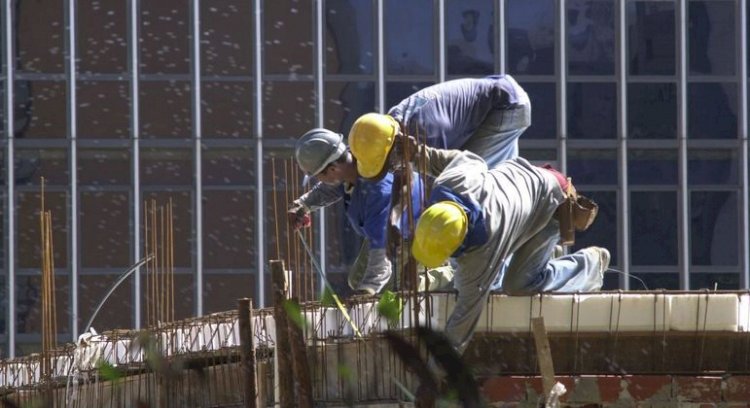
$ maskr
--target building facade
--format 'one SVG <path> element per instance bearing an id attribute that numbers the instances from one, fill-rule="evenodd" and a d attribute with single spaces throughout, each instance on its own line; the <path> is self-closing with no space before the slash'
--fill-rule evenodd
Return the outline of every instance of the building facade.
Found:
<path id="1" fill-rule="evenodd" d="M 45 207 L 53 213 L 58 341 L 74 340 L 113 281 L 144 255 L 144 201 L 174 202 L 175 316 L 181 318 L 235 308 L 235 298 L 251 296 L 257 305 L 269 304 L 268 259 L 286 257 L 298 245 L 285 229 L 285 205 L 302 190 L 299 174 L 290 159 L 295 139 L 311 127 L 325 127 L 344 133 L 361 113 L 386 110 L 411 93 L 430 84 L 461 77 L 506 73 L 514 75 L 531 96 L 533 124 L 521 138 L 521 154 L 530 160 L 555 163 L 600 204 L 600 217 L 590 231 L 579 235 L 577 246 L 598 245 L 610 248 L 614 270 L 605 276 L 607 289 L 747 289 L 750 285 L 750 253 L 747 120 L 748 8 L 745 0 L 97 0 L 1 0 L 1 114 L 2 222 L 0 341 L 6 357 L 36 351 L 41 343 L 40 226 L 41 177 L 45 177 Z M 311 241 L 327 274 L 340 283 L 359 246 L 338 204 L 317 217 Z M 100 330 L 145 326 L 143 270 L 115 291 L 93 326 Z"/>

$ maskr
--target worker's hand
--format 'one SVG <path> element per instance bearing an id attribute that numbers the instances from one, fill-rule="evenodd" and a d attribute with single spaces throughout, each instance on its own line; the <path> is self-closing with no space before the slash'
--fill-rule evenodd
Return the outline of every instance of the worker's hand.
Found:
<path id="1" fill-rule="evenodd" d="M 417 151 L 418 143 L 416 139 L 412 136 L 402 134 L 398 133 L 394 140 L 394 155 L 399 159 L 404 159 L 408 162 L 412 161 L 413 158 Z"/>
<path id="2" fill-rule="evenodd" d="M 289 224 L 293 229 L 297 229 L 309 227 L 311 224 L 311 219 L 309 211 L 301 203 L 295 202 L 288 208 L 287 215 Z"/>

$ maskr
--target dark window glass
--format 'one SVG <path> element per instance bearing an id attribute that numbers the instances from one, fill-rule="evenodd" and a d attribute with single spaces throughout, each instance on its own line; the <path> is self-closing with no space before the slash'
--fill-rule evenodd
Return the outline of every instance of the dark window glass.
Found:
<path id="1" fill-rule="evenodd" d="M 7 332 L 6 327 L 7 327 L 6 323 L 7 311 L 7 303 L 7 301 L 0 302 L 0 334 L 5 335 Z M 7 288 L 6 281 L 4 277 L 0 277 L 0 287 Z M 4 341 L 0 343 L 0 350 L 6 350 L 6 345 Z M 4 276 L 5 274 L 5 269 L 0 269 Z"/>
<path id="2" fill-rule="evenodd" d="M 249 273 L 212 273 L 204 275 L 203 294 L 204 303 L 203 306 L 205 314 L 229 311 L 237 308 L 237 299 L 244 298 L 249 296 L 254 297 L 256 293 L 256 276 Z M 254 308 L 260 305 L 254 304 Z"/>
<path id="3" fill-rule="evenodd" d="M 629 83 L 627 92 L 628 122 L 628 137 L 635 139 L 676 139 L 677 109 L 676 86 L 670 83 Z"/>
<path id="4" fill-rule="evenodd" d="M 140 126 L 141 136 L 145 138 L 182 138 L 186 139 L 192 137 L 192 125 L 190 101 L 191 93 L 190 83 L 177 81 L 167 82 L 148 82 L 140 81 Z"/>
<path id="5" fill-rule="evenodd" d="M 614 150 L 596 150 L 592 149 L 580 150 L 570 149 L 568 155 L 568 166 L 567 175 L 571 177 L 579 190 L 583 184 L 617 185 L 618 179 L 617 152 Z"/>
<path id="6" fill-rule="evenodd" d="M 435 68 L 434 35 L 434 2 L 430 0 L 411 0 L 407 2 L 399 0 L 385 0 L 385 14 L 386 18 L 384 22 L 385 38 L 385 51 L 386 73 L 391 74 L 432 74 Z"/>
<path id="7" fill-rule="evenodd" d="M 630 75 L 674 75 L 676 58 L 675 53 L 675 2 L 638 1 L 628 3 L 627 8 L 628 30 L 629 62 Z"/>
<path id="8" fill-rule="evenodd" d="M 253 222 L 255 211 L 254 193 L 250 191 L 228 190 L 216 191 L 204 190 L 203 198 L 204 208 L 203 223 L 204 267 L 209 268 L 250 268 L 255 262 L 255 227 Z M 288 202 L 284 202 L 285 207 Z M 277 222 L 281 218 L 276 218 Z"/>
<path id="9" fill-rule="evenodd" d="M 78 182 L 80 185 L 89 186 L 117 185 L 129 188 L 131 181 L 131 159 L 129 150 L 121 149 L 87 149 L 80 148 L 78 152 Z"/>
<path id="10" fill-rule="evenodd" d="M 130 138 L 130 91 L 128 82 L 101 82 L 88 81 L 77 83 L 77 98 L 78 108 L 77 112 L 78 138 Z"/>
<path id="11" fill-rule="evenodd" d="M 16 325 L 15 329 L 17 334 L 40 334 L 42 330 L 42 283 L 41 274 L 34 276 L 16 276 Z M 65 342 L 60 338 L 63 333 L 70 333 L 70 317 L 69 313 L 70 307 L 69 301 L 70 295 L 69 279 L 56 273 L 55 280 L 54 302 L 56 315 L 57 341 L 58 346 Z"/>
<path id="12" fill-rule="evenodd" d="M 557 158 L 558 160 L 558 151 L 555 149 L 525 148 L 521 148 L 519 152 L 519 156 L 525 158 L 531 162 L 540 165 L 550 164 L 554 167 L 558 167 Z"/>
<path id="13" fill-rule="evenodd" d="M 730 83 L 690 83 L 688 87 L 688 126 L 689 138 L 727 139 L 737 138 L 737 91 L 736 84 Z"/>
<path id="14" fill-rule="evenodd" d="M 15 149 L 15 167 L 23 172 L 15 175 L 16 182 L 21 184 L 39 186 L 41 183 L 41 178 L 44 177 L 45 186 L 49 187 L 64 188 L 68 188 L 70 181 L 69 176 L 68 151 L 63 149 L 55 148 L 32 149 L 28 148 L 19 149 Z"/>
<path id="15" fill-rule="evenodd" d="M 539 0 L 535 1 L 521 0 L 508 0 L 506 13 L 508 30 L 506 34 L 507 40 L 507 71 L 512 74 L 529 74 L 552 75 L 555 71 L 555 46 L 556 42 L 555 15 L 556 2 L 551 0 Z"/>
<path id="16" fill-rule="evenodd" d="M 434 84 L 427 82 L 388 82 L 386 85 L 386 111 L 390 109 L 390 107 L 394 106 L 399 103 L 404 99 L 416 92 Z"/>
<path id="17" fill-rule="evenodd" d="M 736 6 L 734 1 L 688 1 L 689 22 L 688 27 L 688 44 L 689 68 L 691 74 L 733 75 L 735 71 L 735 17 Z"/>
<path id="18" fill-rule="evenodd" d="M 252 2 L 240 0 L 230 0 L 219 2 L 201 2 L 201 65 L 202 73 L 208 75 L 250 75 L 252 71 L 252 64 L 254 39 Z"/>
<path id="19" fill-rule="evenodd" d="M 628 182 L 632 185 L 642 184 L 651 185 L 675 185 L 678 181 L 678 166 L 677 151 L 670 149 L 630 149 L 628 152 Z"/>
<path id="20" fill-rule="evenodd" d="M 255 184 L 255 179 L 256 175 L 255 170 L 255 151 L 249 147 L 244 146 L 240 147 L 224 148 L 216 147 L 204 148 L 202 156 L 202 181 L 204 186 L 250 186 Z"/>
<path id="21" fill-rule="evenodd" d="M 16 34 L 16 45 L 18 61 L 17 69 L 28 72 L 45 73 L 64 73 L 65 44 L 64 46 L 65 35 L 64 3 L 56 0 L 42 0 L 40 1 L 15 1 L 11 3 L 15 12 L 14 18 Z"/>
<path id="22" fill-rule="evenodd" d="M 330 74 L 367 74 L 373 72 L 375 54 L 374 50 L 373 3 L 369 0 L 329 0 L 325 2 L 326 12 L 326 72 Z"/>
<path id="23" fill-rule="evenodd" d="M 6 134 L 5 130 L 6 126 L 5 121 L 6 115 L 5 105 L 0 110 L 2 114 L 2 121 L 0 121 L 0 139 L 6 139 Z M 0 78 L 0 99 L 5 101 L 5 81 Z M 0 62 L 0 75 L 5 76 L 5 65 Z M 0 41 L 2 41 L 2 37 L 0 35 Z M 2 348 L 0 345 L 0 351 Z"/>
<path id="24" fill-rule="evenodd" d="M 149 209 L 156 207 L 156 213 L 157 237 L 161 237 L 157 231 L 166 231 L 169 219 L 167 215 L 170 200 L 172 204 L 172 220 L 174 264 L 175 268 L 188 268 L 193 266 L 193 255 L 192 246 L 194 205 L 193 198 L 190 192 L 164 189 L 160 191 L 147 190 L 143 194 L 143 200 L 148 203 Z M 145 246 L 144 232 L 144 225 L 140 226 L 142 242 Z M 143 222 L 145 218 L 143 203 L 139 203 Z M 162 229 L 162 216 L 165 223 Z M 153 245 L 151 245 L 149 251 L 153 251 Z M 149 225 L 155 225 L 150 220 Z M 155 231 L 150 227 L 149 232 Z M 150 210 L 148 217 L 152 217 Z"/>
<path id="25" fill-rule="evenodd" d="M 18 192 L 16 196 L 16 235 L 17 239 L 16 248 L 17 261 L 20 268 L 31 268 L 35 270 L 40 270 L 41 264 L 41 247 L 40 220 L 41 198 L 39 192 Z M 59 272 L 68 267 L 68 227 L 67 196 L 65 192 L 51 191 L 47 189 L 44 195 L 44 210 L 51 212 L 53 233 L 52 233 L 54 260 L 54 268 Z"/>
<path id="26" fill-rule="evenodd" d="M 690 193 L 691 261 L 693 265 L 729 265 L 734 266 L 738 264 L 738 244 L 739 240 L 738 229 L 739 224 L 737 194 L 729 191 L 703 191 Z"/>
<path id="27" fill-rule="evenodd" d="M 141 8 L 139 16 L 140 22 L 140 42 L 139 47 L 141 72 L 145 74 L 186 74 L 190 72 L 190 55 L 192 39 L 190 29 L 190 3 L 180 0 L 167 0 L 165 1 L 149 1 L 140 3 Z"/>
<path id="28" fill-rule="evenodd" d="M 447 70 L 449 74 L 462 75 L 488 75 L 495 72 L 494 61 L 495 34 L 494 25 L 494 2 L 490 0 L 448 0 L 445 5 L 446 52 L 448 65 Z"/>
<path id="29" fill-rule="evenodd" d="M 333 131 L 340 132 L 346 137 L 354 121 L 360 116 L 366 113 L 375 111 L 375 84 L 371 82 L 327 82 L 325 90 L 325 103 L 324 107 L 325 117 L 325 126 Z"/>
<path id="30" fill-rule="evenodd" d="M 527 92 L 532 103 L 532 125 L 522 134 L 522 139 L 557 139 L 556 83 L 524 83 L 522 86 Z"/>
<path id="31" fill-rule="evenodd" d="M 576 233 L 576 241 L 574 250 L 585 248 L 591 246 L 598 246 L 606 248 L 610 251 L 611 257 L 610 266 L 618 265 L 617 229 L 617 193 L 613 191 L 587 191 L 579 185 L 576 185 L 578 191 L 595 201 L 599 207 L 599 211 L 596 220 L 587 231 Z"/>
<path id="32" fill-rule="evenodd" d="M 79 210 L 81 266 L 85 268 L 127 268 L 130 264 L 130 225 L 129 221 L 132 217 L 131 210 L 132 205 L 129 201 L 129 192 L 85 192 L 81 193 Z"/>
<path id="33" fill-rule="evenodd" d="M 191 186 L 193 183 L 193 155 L 192 150 L 185 149 L 149 148 L 142 148 L 140 156 L 140 182 L 145 186 L 171 185 L 186 186 Z"/>
<path id="34" fill-rule="evenodd" d="M 312 12 L 314 3 L 306 0 L 265 0 L 263 4 L 263 20 L 264 40 L 263 44 L 265 63 L 265 72 L 269 74 L 313 74 L 313 16 Z"/>
<path id="35" fill-rule="evenodd" d="M 630 196 L 631 208 L 630 227 L 631 265 L 677 265 L 677 194 L 673 192 L 662 192 L 650 191 L 648 192 L 632 192 Z"/>
<path id="36" fill-rule="evenodd" d="M 116 329 L 133 327 L 133 301 L 131 295 L 133 291 L 133 279 L 127 279 L 120 284 L 116 290 L 112 293 L 99 311 L 96 318 L 91 324 L 99 332 Z M 84 297 L 79 295 L 79 329 L 84 330 L 96 307 L 106 294 L 110 287 L 117 279 L 117 275 L 100 274 L 92 275 L 82 273 L 79 277 L 79 293 L 85 293 Z M 142 279 L 142 284 L 146 283 Z"/>
<path id="37" fill-rule="evenodd" d="M 16 81 L 16 86 L 22 85 L 22 88 L 14 88 L 14 92 L 22 92 L 15 96 L 15 110 L 14 119 L 18 122 L 14 125 L 16 137 L 40 138 L 66 138 L 67 118 L 66 112 L 67 98 L 65 82 L 42 81 L 24 82 Z"/>
<path id="38" fill-rule="evenodd" d="M 690 149 L 688 152 L 688 182 L 690 186 L 699 185 L 711 185 L 716 184 L 733 185 L 737 185 L 737 172 L 738 166 L 736 150 L 702 149 Z"/>
<path id="39" fill-rule="evenodd" d="M 679 289 L 679 275 L 676 273 L 636 273 L 630 280 L 630 288 L 636 290 L 648 289 L 649 290 L 656 290 L 660 289 L 675 290 Z M 646 286 L 644 289 L 644 283 Z"/>
<path id="40" fill-rule="evenodd" d="M 616 111 L 616 88 L 614 83 L 570 83 L 568 87 L 568 134 L 570 138 L 591 139 L 614 139 L 616 135 L 617 116 Z"/>
<path id="41" fill-rule="evenodd" d="M 272 138 L 291 138 L 296 139 L 307 131 L 315 126 L 314 118 L 315 94 L 313 83 L 309 82 L 265 82 L 263 95 L 264 111 L 264 136 Z"/>
<path id="42" fill-rule="evenodd" d="M 690 273 L 690 289 L 693 290 L 705 289 L 707 288 L 712 290 L 715 288 L 718 290 L 735 290 L 740 289 L 740 273 Z"/>
<path id="43" fill-rule="evenodd" d="M 85 1 L 77 3 L 77 20 L 78 52 L 79 68 L 82 72 L 91 73 L 125 73 L 128 69 L 127 63 L 128 59 L 127 9 L 128 3 L 117 0 L 102 0 L 93 2 Z"/>
<path id="44" fill-rule="evenodd" d="M 204 138 L 251 138 L 254 132 L 254 126 L 252 121 L 254 100 L 252 83 L 246 82 L 203 82 L 201 91 L 202 101 L 202 134 Z"/>
<path id="45" fill-rule="evenodd" d="M 17 80 L 13 82 L 13 104 L 11 108 L 13 115 L 14 138 L 23 138 L 27 132 L 31 121 L 32 113 L 31 105 L 32 104 L 31 81 L 21 80 Z M 4 120 L 6 113 L 4 106 L 1 111 L 3 115 L 2 127 L 0 125 L 0 137 L 5 138 L 6 136 L 5 130 L 6 124 Z M 5 82 L 0 79 L 0 95 L 5 101 Z"/>
<path id="46" fill-rule="evenodd" d="M 612 1 L 591 0 L 571 2 L 567 4 L 567 34 L 568 38 L 567 45 L 569 69 L 569 73 L 573 75 L 580 74 L 609 75 L 614 74 L 614 42 L 615 38 L 614 25 L 614 5 Z"/>

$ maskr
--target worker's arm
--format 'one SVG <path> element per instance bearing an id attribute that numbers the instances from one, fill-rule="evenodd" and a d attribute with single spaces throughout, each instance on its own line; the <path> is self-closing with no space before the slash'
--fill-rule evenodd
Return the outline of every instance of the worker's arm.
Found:
<path id="1" fill-rule="evenodd" d="M 344 189 L 340 186 L 335 187 L 319 182 L 310 190 L 291 203 L 287 212 L 288 221 L 294 229 L 309 226 L 310 222 L 310 212 L 331 205 L 342 199 Z"/>
<path id="2" fill-rule="evenodd" d="M 452 149 L 443 149 L 430 147 L 424 144 L 417 145 L 416 139 L 411 136 L 398 135 L 394 142 L 394 146 L 389 158 L 390 164 L 390 168 L 396 170 L 403 167 L 404 159 L 412 163 L 415 171 L 420 172 L 425 171 L 428 176 L 437 177 L 453 159 L 460 155 L 463 151 Z"/>
<path id="3" fill-rule="evenodd" d="M 362 227 L 366 237 L 370 244 L 366 267 L 362 279 L 357 282 L 354 289 L 366 291 L 372 294 L 380 292 L 386 285 L 390 279 L 392 272 L 392 265 L 386 250 L 386 225 L 390 210 L 390 184 L 383 181 L 377 183 L 362 185 L 360 193 L 365 199 L 362 203 L 364 216 Z"/>

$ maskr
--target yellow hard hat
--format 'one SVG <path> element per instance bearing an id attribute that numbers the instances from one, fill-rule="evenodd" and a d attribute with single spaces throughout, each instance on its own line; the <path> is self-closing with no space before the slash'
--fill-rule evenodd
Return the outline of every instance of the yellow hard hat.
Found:
<path id="1" fill-rule="evenodd" d="M 387 157 L 393 145 L 394 141 L 399 125 L 397 121 L 390 116 L 376 113 L 368 113 L 357 119 L 351 128 L 348 139 L 350 150 L 357 161 L 357 168 L 360 175 L 366 178 L 372 178 L 378 175 L 382 171 Z"/>
<path id="2" fill-rule="evenodd" d="M 414 239 L 412 246 L 412 253 L 415 259 L 428 268 L 434 268 L 443 264 L 459 247 L 467 234 L 468 218 L 462 207 L 451 201 L 442 201 L 431 206 L 424 211 L 420 217 L 416 227 Z"/>

